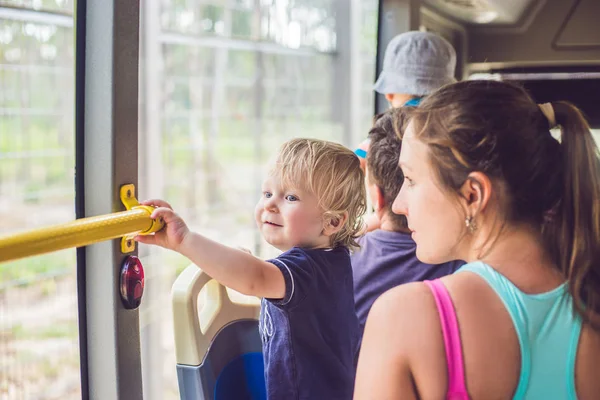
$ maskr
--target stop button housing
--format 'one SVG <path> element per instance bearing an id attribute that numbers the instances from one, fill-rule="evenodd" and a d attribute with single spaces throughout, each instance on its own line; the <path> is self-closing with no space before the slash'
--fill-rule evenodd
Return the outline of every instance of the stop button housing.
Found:
<path id="1" fill-rule="evenodd" d="M 124 261 L 121 268 L 120 285 L 120 290 L 122 301 L 126 309 L 136 309 L 140 304 L 144 289 L 144 272 L 142 264 L 138 257 L 134 256 L 127 256 Z"/>

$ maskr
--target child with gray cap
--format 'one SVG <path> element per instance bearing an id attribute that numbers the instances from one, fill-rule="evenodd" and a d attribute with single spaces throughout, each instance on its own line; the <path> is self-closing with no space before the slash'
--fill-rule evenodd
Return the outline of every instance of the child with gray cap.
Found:
<path id="1" fill-rule="evenodd" d="M 455 82 L 456 53 L 451 44 L 443 38 L 430 32 L 411 31 L 395 36 L 388 45 L 384 57 L 383 69 L 374 86 L 375 91 L 384 95 L 393 108 L 408 105 L 418 105 L 420 98 L 431 93 L 444 85 Z"/>
<path id="2" fill-rule="evenodd" d="M 374 90 L 379 93 L 384 94 L 391 107 L 396 108 L 404 106 L 417 106 L 423 97 L 433 92 L 444 85 L 455 82 L 456 53 L 452 45 L 445 39 L 433 33 L 417 31 L 410 31 L 395 36 L 387 46 L 384 57 L 383 68 L 374 86 Z M 364 170 L 369 146 L 369 139 L 365 139 L 355 150 L 355 154 L 359 157 Z M 366 225 L 368 231 L 378 228 L 379 224 L 376 218 L 370 217 Z"/>

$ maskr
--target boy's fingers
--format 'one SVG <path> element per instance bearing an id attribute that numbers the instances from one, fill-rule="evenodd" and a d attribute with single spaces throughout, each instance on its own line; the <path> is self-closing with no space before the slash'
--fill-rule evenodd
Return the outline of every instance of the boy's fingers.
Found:
<path id="1" fill-rule="evenodd" d="M 152 220 L 153 219 L 162 218 L 166 224 L 173 220 L 173 218 L 175 214 L 171 209 L 164 207 L 159 207 L 154 210 L 151 215 Z"/>
<path id="2" fill-rule="evenodd" d="M 135 241 L 140 243 L 151 244 L 152 240 L 156 240 L 154 239 L 156 238 L 152 237 L 154 235 L 138 235 L 134 237 L 134 239 Z"/>
<path id="3" fill-rule="evenodd" d="M 149 235 L 138 235 L 133 238 L 137 242 L 145 244 L 154 245 L 157 243 L 157 239 L 155 235 L 151 234 Z"/>
<path id="4" fill-rule="evenodd" d="M 159 207 L 163 207 L 167 208 L 172 209 L 172 206 L 167 202 L 163 200 L 159 199 L 150 199 L 148 200 L 143 201 L 139 204 Z"/>

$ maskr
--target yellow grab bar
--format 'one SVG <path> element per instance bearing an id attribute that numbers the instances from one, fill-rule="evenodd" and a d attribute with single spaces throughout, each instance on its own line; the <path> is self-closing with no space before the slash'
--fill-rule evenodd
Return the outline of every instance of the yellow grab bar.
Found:
<path id="1" fill-rule="evenodd" d="M 125 185 L 121 190 L 121 197 L 128 210 L 110 214 L 80 219 L 71 222 L 0 237 L 0 263 L 59 250 L 84 246 L 125 236 L 122 247 L 122 252 L 128 252 L 133 250 L 132 236 L 138 234 L 148 234 L 159 231 L 163 226 L 163 221 L 150 219 L 153 207 L 139 205 L 132 194 L 132 185 Z"/>

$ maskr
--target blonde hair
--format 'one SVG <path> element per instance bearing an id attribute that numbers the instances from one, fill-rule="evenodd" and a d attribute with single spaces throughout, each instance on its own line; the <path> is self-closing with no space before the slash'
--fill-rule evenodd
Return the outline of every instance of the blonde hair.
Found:
<path id="1" fill-rule="evenodd" d="M 364 183 L 364 175 L 358 157 L 350 150 L 339 144 L 323 140 L 298 138 L 291 140 L 283 144 L 271 170 L 271 174 L 279 177 L 283 186 L 294 187 L 308 191 L 316 196 L 320 207 L 324 212 L 323 217 L 325 222 L 331 222 L 334 226 L 336 220 L 340 221 L 344 212 L 348 212 L 348 218 L 343 227 L 331 237 L 330 245 L 334 247 L 343 246 L 350 248 L 358 247 L 356 240 L 360 235 L 362 228 L 362 217 L 366 211 L 366 191 Z"/>

